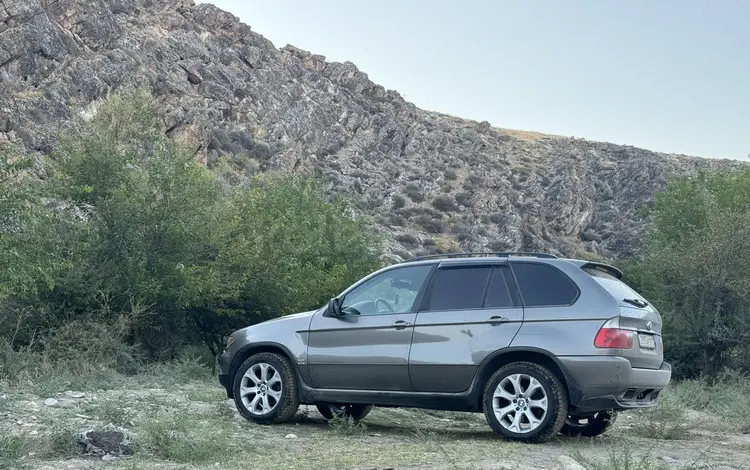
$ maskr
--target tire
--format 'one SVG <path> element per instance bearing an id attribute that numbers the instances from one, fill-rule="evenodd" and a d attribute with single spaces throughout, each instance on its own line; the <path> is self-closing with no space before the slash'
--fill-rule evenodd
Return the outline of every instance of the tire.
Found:
<path id="1" fill-rule="evenodd" d="M 238 410 L 243 417 L 260 424 L 282 423 L 291 419 L 299 408 L 298 386 L 295 372 L 287 357 L 274 353 L 263 352 L 253 355 L 242 364 L 235 375 L 234 384 L 234 399 Z M 253 402 L 257 396 L 257 401 Z M 250 375 L 254 376 L 253 380 Z"/>
<path id="2" fill-rule="evenodd" d="M 320 404 L 316 406 L 321 415 L 326 419 L 330 420 L 337 416 L 344 416 L 352 418 L 355 422 L 361 420 L 369 414 L 373 407 L 373 405 L 354 404 L 346 405 L 330 405 Z"/>
<path id="3" fill-rule="evenodd" d="M 545 442 L 555 437 L 565 423 L 568 409 L 567 395 L 559 378 L 546 368 L 538 364 L 529 362 L 514 362 L 501 367 L 489 379 L 485 387 L 483 398 L 483 406 L 486 419 L 493 431 L 507 439 L 526 442 Z M 546 398 L 546 409 L 543 408 Z"/>
<path id="4" fill-rule="evenodd" d="M 568 416 L 560 432 L 563 435 L 575 437 L 579 436 L 592 438 L 603 434 L 613 426 L 617 417 L 617 412 L 613 411 L 601 411 L 596 413 L 593 417 L 587 418 L 580 418 L 575 416 Z M 588 420 L 583 423 L 584 419 Z"/>

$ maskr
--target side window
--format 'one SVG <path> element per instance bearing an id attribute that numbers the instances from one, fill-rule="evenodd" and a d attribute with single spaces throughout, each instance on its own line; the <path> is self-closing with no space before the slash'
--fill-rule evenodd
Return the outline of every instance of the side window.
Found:
<path id="1" fill-rule="evenodd" d="M 422 265 L 390 269 L 372 278 L 347 293 L 342 302 L 341 309 L 345 314 L 364 315 L 400 313 L 406 313 L 412 311 L 416 298 L 432 267 L 431 265 Z"/>
<path id="2" fill-rule="evenodd" d="M 487 308 L 496 308 L 511 307 L 513 303 L 510 292 L 508 288 L 508 276 L 510 276 L 510 270 L 505 266 L 494 269 L 487 294 L 485 306 Z"/>
<path id="3" fill-rule="evenodd" d="M 446 268 L 440 269 L 435 273 L 436 278 L 426 310 L 434 311 L 441 310 L 457 310 L 481 308 L 485 289 L 491 271 L 491 267 L 473 267 L 471 268 Z"/>
<path id="4" fill-rule="evenodd" d="M 544 264 L 534 263 L 513 263 L 512 268 L 518 282 L 525 306 L 533 307 L 546 306 L 560 306 L 573 304 L 578 294 L 578 290 L 571 280 L 564 274 L 555 268 Z"/>

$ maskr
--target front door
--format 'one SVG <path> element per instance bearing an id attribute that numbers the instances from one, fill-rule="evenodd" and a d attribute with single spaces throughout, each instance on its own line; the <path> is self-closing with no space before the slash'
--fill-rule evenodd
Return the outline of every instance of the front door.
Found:
<path id="1" fill-rule="evenodd" d="M 315 315 L 310 326 L 308 345 L 308 369 L 313 387 L 327 389 L 370 390 L 398 390 L 407 391 L 411 390 L 408 368 L 408 357 L 416 314 L 416 304 L 433 265 L 396 266 L 378 273 L 356 285 L 341 297 L 342 316 L 336 317 L 327 315 L 325 311 Z"/>
<path id="2" fill-rule="evenodd" d="M 482 361 L 491 353 L 509 346 L 522 324 L 524 315 L 510 271 L 505 264 L 492 265 L 452 266 L 450 262 L 445 262 L 436 271 L 425 294 L 415 325 L 409 362 L 411 380 L 414 391 L 455 393 L 467 390 Z"/>

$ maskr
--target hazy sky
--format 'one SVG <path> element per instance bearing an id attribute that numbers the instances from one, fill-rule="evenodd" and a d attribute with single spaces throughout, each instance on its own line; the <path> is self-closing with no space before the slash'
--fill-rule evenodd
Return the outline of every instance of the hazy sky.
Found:
<path id="1" fill-rule="evenodd" d="M 326 56 L 329 61 L 352 61 L 375 82 L 397 91 L 420 107 L 480 121 L 485 119 L 495 126 L 628 144 L 654 150 L 710 157 L 746 158 L 750 150 L 750 0 L 569 0 L 454 0 L 209 0 L 234 14 L 279 47 L 289 44 Z"/>

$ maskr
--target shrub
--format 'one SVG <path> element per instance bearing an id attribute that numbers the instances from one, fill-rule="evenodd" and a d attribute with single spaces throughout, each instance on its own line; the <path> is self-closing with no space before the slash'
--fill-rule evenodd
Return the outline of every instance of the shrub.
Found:
<path id="1" fill-rule="evenodd" d="M 404 207 L 406 202 L 404 198 L 400 195 L 396 195 L 393 199 L 393 205 L 392 207 L 395 211 Z"/>
<path id="2" fill-rule="evenodd" d="M 679 440 L 686 439 L 689 435 L 689 429 L 686 423 L 685 410 L 680 404 L 672 404 L 668 403 L 660 403 L 657 409 L 639 414 L 639 419 L 634 428 L 637 435 L 651 439 L 670 440 Z"/>
<path id="3" fill-rule="evenodd" d="M 608 452 L 605 458 L 588 458 L 579 451 L 575 455 L 577 461 L 584 465 L 585 468 L 592 470 L 669 470 L 669 465 L 662 461 L 654 457 L 648 452 L 641 456 L 636 456 L 628 445 L 618 449 L 613 449 Z"/>
<path id="4" fill-rule="evenodd" d="M 464 192 L 460 192 L 456 194 L 455 199 L 458 204 L 467 207 L 471 207 L 474 205 L 473 202 L 473 198 L 471 194 L 472 193 Z"/>
<path id="5" fill-rule="evenodd" d="M 497 252 L 501 252 L 510 251 L 512 247 L 511 246 L 510 244 L 504 241 L 496 240 L 492 240 L 488 245 L 488 246 L 492 251 Z"/>
<path id="6" fill-rule="evenodd" d="M 506 215 L 502 213 L 496 212 L 492 213 L 489 217 L 489 221 L 495 224 L 500 224 L 504 223 L 506 219 Z"/>
<path id="7" fill-rule="evenodd" d="M 367 427 L 363 422 L 354 420 L 350 417 L 344 416 L 334 416 L 328 423 L 331 428 L 337 433 L 344 436 L 359 435 L 363 434 L 367 431 Z"/>
<path id="8" fill-rule="evenodd" d="M 677 377 L 717 376 L 724 368 L 739 368 L 747 373 L 750 368 L 750 236 L 750 168 L 741 170 L 700 175 L 694 178 L 681 178 L 670 182 L 666 190 L 657 195 L 653 218 L 656 225 L 645 243 L 643 259 L 638 262 L 625 264 L 625 271 L 629 281 L 658 307 L 664 318 L 664 340 L 667 357 L 673 363 Z"/>
<path id="9" fill-rule="evenodd" d="M 179 463 L 189 463 L 198 464 L 213 463 L 224 459 L 235 450 L 231 440 L 225 431 L 223 426 L 218 426 L 214 423 L 207 423 L 185 414 L 177 413 L 171 416 L 161 415 L 149 420 L 143 426 L 143 436 L 139 436 L 136 451 L 148 453 L 158 458 Z"/>
<path id="10" fill-rule="evenodd" d="M 105 367 L 127 372 L 137 366 L 136 345 L 154 359 L 169 359 L 183 344 L 202 340 L 215 355 L 222 349 L 225 335 L 236 328 L 279 315 L 317 307 L 355 280 L 379 266 L 379 240 L 365 230 L 365 220 L 356 217 L 349 204 L 328 198 L 315 181 L 292 174 L 260 174 L 238 188 L 227 188 L 218 175 L 196 162 L 192 151 L 166 138 L 155 100 L 144 92 L 110 96 L 92 120 L 76 122 L 72 131 L 61 138 L 53 159 L 54 179 L 22 185 L 24 162 L 7 154 L 0 161 L 0 275 L 0 308 L 6 308 L 12 315 L 0 315 L 0 335 L 13 351 L 29 347 L 41 352 L 46 344 L 50 361 L 85 364 L 84 368 Z M 250 136 L 220 132 L 214 136 L 218 143 L 252 143 Z M 127 317 L 127 324 L 111 328 Z"/>
<path id="11" fill-rule="evenodd" d="M 445 222 L 441 219 L 433 218 L 429 216 L 425 215 L 419 215 L 412 220 L 425 229 L 427 232 L 435 234 L 443 233 L 445 229 Z"/>
<path id="12" fill-rule="evenodd" d="M 425 197 L 420 188 L 418 184 L 412 183 L 408 183 L 404 190 L 405 194 L 414 202 L 421 202 L 425 200 Z"/>
<path id="13" fill-rule="evenodd" d="M 396 240 L 406 246 L 411 248 L 419 246 L 420 243 L 418 238 L 410 234 L 402 234 L 397 236 L 396 235 Z"/>
<path id="14" fill-rule="evenodd" d="M 437 209 L 444 212 L 451 212 L 457 210 L 458 208 L 453 197 L 449 195 L 441 195 L 432 200 L 432 205 Z"/>

